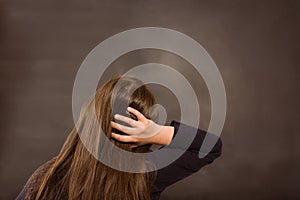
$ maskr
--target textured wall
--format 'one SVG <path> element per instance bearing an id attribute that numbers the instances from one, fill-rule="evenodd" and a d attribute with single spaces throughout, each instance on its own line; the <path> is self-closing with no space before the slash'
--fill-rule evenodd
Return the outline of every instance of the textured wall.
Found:
<path id="1" fill-rule="evenodd" d="M 299 68 L 296 56 L 299 51 L 299 3 L 295 0 L 270 1 L 256 0 L 243 1 L 239 0 L 217 1 L 181 1 L 167 0 L 161 1 L 81 0 L 0 0 L 0 105 L 1 109 L 0 122 L 0 199 L 13 199 L 20 191 L 30 174 L 41 164 L 57 154 L 63 142 L 73 125 L 71 102 L 72 88 L 76 73 L 82 61 L 92 48 L 111 35 L 134 27 L 154 26 L 170 28 L 185 33 L 199 42 L 210 54 L 219 68 L 225 84 L 228 101 L 228 109 L 226 121 L 222 136 L 224 147 L 222 157 L 192 176 L 169 188 L 164 193 L 162 199 L 212 199 L 216 200 L 233 199 L 299 199 L 299 158 L 300 149 L 297 143 L 299 139 Z M 202 129 L 207 127 L 210 114 L 210 103 L 207 89 L 201 77 L 195 74 L 187 62 L 175 55 L 157 50 L 145 50 L 130 53 L 121 57 L 112 64 L 102 81 L 109 78 L 111 74 L 124 72 L 134 66 L 147 62 L 158 62 L 170 65 L 177 69 L 188 78 L 195 89 L 200 100 Z M 163 93 L 165 89 L 154 86 L 153 88 L 160 102 L 169 102 L 173 94 Z M 176 101 L 169 105 L 169 119 L 178 118 L 178 105 Z"/>

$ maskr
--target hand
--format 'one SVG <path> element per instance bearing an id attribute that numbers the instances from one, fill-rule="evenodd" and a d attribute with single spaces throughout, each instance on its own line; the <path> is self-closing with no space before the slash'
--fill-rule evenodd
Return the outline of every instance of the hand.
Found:
<path id="1" fill-rule="evenodd" d="M 130 125 L 131 127 L 124 126 L 115 122 L 111 122 L 111 127 L 128 134 L 124 135 L 113 133 L 110 135 L 117 140 L 123 142 L 129 142 L 134 143 L 133 148 L 142 145 L 151 143 L 152 144 L 168 145 L 170 143 L 174 133 L 174 127 L 168 126 L 162 126 L 145 117 L 145 116 L 135 109 L 128 106 L 128 111 L 136 116 L 138 121 L 121 115 L 116 114 L 115 119 L 119 120 L 126 123 Z"/>

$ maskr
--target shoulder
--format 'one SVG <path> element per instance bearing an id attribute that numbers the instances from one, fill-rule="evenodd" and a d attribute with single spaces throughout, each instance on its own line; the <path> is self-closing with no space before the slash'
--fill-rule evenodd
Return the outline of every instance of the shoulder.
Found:
<path id="1" fill-rule="evenodd" d="M 56 158 L 57 157 L 53 157 L 53 158 L 41 165 L 36 169 L 27 181 L 21 192 L 17 198 L 18 199 L 25 199 L 26 194 L 29 190 L 30 192 L 34 190 L 38 187 L 41 182 L 41 181 L 45 174 L 53 164 L 55 162 Z"/>
<path id="2" fill-rule="evenodd" d="M 34 183 L 39 181 L 44 175 L 53 164 L 55 162 L 56 158 L 57 157 L 53 157 L 53 158 L 43 164 L 37 168 L 31 176 L 28 181 L 29 182 L 32 184 L 34 184 Z"/>

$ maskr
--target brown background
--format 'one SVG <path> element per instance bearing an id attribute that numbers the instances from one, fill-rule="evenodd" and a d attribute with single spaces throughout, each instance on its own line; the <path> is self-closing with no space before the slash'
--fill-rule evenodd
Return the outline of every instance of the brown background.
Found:
<path id="1" fill-rule="evenodd" d="M 158 1 L 122 0 L 105 1 L 95 0 L 0 0 L 0 104 L 1 108 L 0 127 L 0 199 L 13 199 L 19 193 L 30 174 L 41 164 L 57 154 L 63 142 L 73 125 L 71 102 L 72 89 L 77 70 L 85 57 L 98 43 L 115 34 L 125 30 L 138 27 L 153 26 L 170 28 L 187 34 L 199 42 L 210 54 L 216 63 L 223 77 L 227 93 L 228 109 L 226 121 L 222 136 L 224 147 L 222 157 L 192 176 L 169 188 L 163 194 L 162 199 L 206 199 L 222 200 L 227 199 L 299 199 L 299 171 L 300 163 L 298 159 L 300 152 L 299 137 L 299 67 L 295 56 L 299 51 L 299 14 L 299 5 L 297 0 L 267 1 L 258 0 L 252 1 L 233 0 L 223 1 L 185 1 L 163 0 Z M 102 80 L 107 80 L 113 74 L 121 73 L 138 64 L 149 62 L 160 62 L 176 68 L 190 80 L 200 100 L 202 129 L 207 127 L 210 111 L 210 103 L 206 87 L 199 75 L 195 75 L 188 63 L 173 54 L 154 50 L 145 50 L 130 53 L 121 57 L 113 63 Z M 169 102 L 173 94 L 161 92 L 168 89 L 152 86 L 160 102 L 168 104 L 169 120 L 179 118 L 177 101 Z"/>

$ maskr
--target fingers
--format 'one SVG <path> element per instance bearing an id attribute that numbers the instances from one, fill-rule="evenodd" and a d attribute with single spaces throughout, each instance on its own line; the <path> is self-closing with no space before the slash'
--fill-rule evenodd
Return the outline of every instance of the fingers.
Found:
<path id="1" fill-rule="evenodd" d="M 138 147 L 140 145 L 135 144 L 130 146 L 131 148 L 132 149 Z"/>
<path id="2" fill-rule="evenodd" d="M 147 121 L 147 118 L 137 110 L 131 107 L 128 107 L 127 110 L 135 115 L 138 119 L 138 121 L 145 122 Z"/>
<path id="3" fill-rule="evenodd" d="M 117 134 L 112 132 L 111 134 L 112 138 L 113 138 L 119 141 L 124 142 L 134 142 L 132 143 L 139 142 L 136 140 L 138 139 L 128 135 L 123 135 Z"/>
<path id="4" fill-rule="evenodd" d="M 114 123 L 116 122 L 111 121 L 111 125 L 113 129 L 114 128 L 129 135 L 134 134 L 135 134 L 135 129 L 130 127 L 124 126 L 120 124 Z"/>
<path id="5" fill-rule="evenodd" d="M 128 117 L 126 117 L 122 115 L 116 114 L 114 118 L 118 120 L 122 121 L 128 124 L 133 127 L 136 127 L 137 123 L 137 121 L 132 119 Z"/>
<path id="6" fill-rule="evenodd" d="M 126 135 L 122 135 L 118 134 L 112 132 L 111 135 L 111 137 L 121 142 L 133 143 L 130 146 L 131 149 L 133 149 L 140 146 L 142 144 L 139 144 L 139 140 L 138 139 L 131 136 Z"/>

